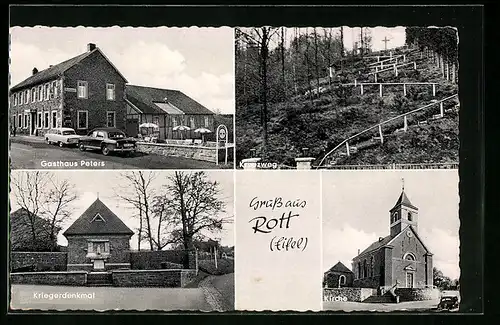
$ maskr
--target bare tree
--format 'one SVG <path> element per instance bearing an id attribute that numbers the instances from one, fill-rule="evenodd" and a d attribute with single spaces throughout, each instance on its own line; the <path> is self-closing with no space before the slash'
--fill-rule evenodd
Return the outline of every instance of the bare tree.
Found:
<path id="1" fill-rule="evenodd" d="M 285 29 L 283 26 L 281 29 L 281 40 L 280 44 L 281 54 L 281 74 L 283 90 L 283 99 L 286 100 L 286 92 L 287 94 L 286 88 L 285 69 Z"/>
<path id="2" fill-rule="evenodd" d="M 251 42 L 258 45 L 259 50 L 260 62 L 261 95 L 262 106 L 261 113 L 261 122 L 263 129 L 263 155 L 267 157 L 268 133 L 268 98 L 267 100 L 268 86 L 267 82 L 268 76 L 268 70 L 269 48 L 270 41 L 272 38 L 279 30 L 278 28 L 266 27 L 259 28 L 255 28 L 245 31 L 239 28 L 239 32 L 247 42 Z"/>
<path id="3" fill-rule="evenodd" d="M 151 203 L 156 193 L 156 192 L 152 185 L 152 181 L 157 177 L 157 173 L 152 171 L 129 171 L 121 174 L 121 177 L 127 181 L 127 186 L 116 189 L 115 190 L 116 195 L 130 206 L 138 211 L 139 222 L 138 237 L 139 244 L 138 248 L 140 251 L 140 242 L 144 239 L 148 241 L 151 250 L 155 250 L 155 246 L 153 241 L 152 214 L 152 208 Z"/>
<path id="4" fill-rule="evenodd" d="M 215 233 L 221 231 L 224 223 L 230 222 L 230 218 L 224 218 L 219 215 L 225 211 L 226 204 L 220 197 L 221 192 L 217 181 L 210 181 L 204 171 L 187 173 L 180 171 L 176 171 L 174 175 L 168 177 L 169 184 L 165 187 L 170 197 L 169 203 L 172 214 L 171 222 L 174 226 L 172 233 L 174 236 L 178 236 L 177 240 L 182 243 L 182 247 L 186 250 L 193 249 L 193 239 L 206 231 Z M 175 238 L 170 241 L 174 242 Z"/>
<path id="5" fill-rule="evenodd" d="M 57 236 L 63 222 L 70 214 L 72 210 L 71 203 L 77 199 L 77 195 L 74 191 L 74 185 L 67 180 L 57 180 L 53 173 L 38 171 L 27 171 L 14 174 L 11 184 L 14 185 L 16 202 L 24 211 L 25 216 L 24 221 L 30 231 L 30 235 L 33 245 L 42 244 L 53 250 L 57 244 Z M 47 241 L 48 238 L 49 243 L 42 243 L 42 241 Z M 45 222 L 40 222 L 41 217 Z"/>

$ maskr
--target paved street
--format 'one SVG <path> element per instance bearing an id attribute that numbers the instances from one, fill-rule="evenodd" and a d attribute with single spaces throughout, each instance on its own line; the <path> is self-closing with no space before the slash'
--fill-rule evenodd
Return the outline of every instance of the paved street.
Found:
<path id="1" fill-rule="evenodd" d="M 161 310 L 165 311 L 176 310 L 190 310 L 213 311 L 212 307 L 206 300 L 203 289 L 199 288 L 127 288 L 105 287 L 84 287 L 62 286 L 28 285 L 11 285 L 11 309 L 64 310 L 95 310 L 102 311 L 115 309 L 124 310 Z M 76 294 L 80 293 L 80 299 L 74 295 L 68 299 L 69 294 Z M 60 296 L 67 292 L 66 297 Z M 81 294 L 90 294 L 90 296 L 85 296 Z"/>
<path id="2" fill-rule="evenodd" d="M 323 310 L 336 311 L 344 311 L 348 312 L 355 311 L 371 311 L 386 312 L 390 311 L 403 312 L 409 311 L 418 312 L 436 312 L 439 300 L 429 300 L 427 301 L 418 301 L 395 303 L 373 303 L 351 302 L 323 302 Z"/>
<path id="3" fill-rule="evenodd" d="M 39 142 L 26 142 L 13 138 L 11 146 L 12 169 L 73 169 L 77 168 L 86 169 L 211 169 L 232 168 L 232 165 L 228 166 L 217 165 L 213 163 L 184 158 L 159 156 L 159 155 L 137 153 L 133 156 L 129 157 L 113 154 L 106 156 L 97 151 L 81 151 L 73 147 L 60 148 L 54 145 L 49 145 Z"/>

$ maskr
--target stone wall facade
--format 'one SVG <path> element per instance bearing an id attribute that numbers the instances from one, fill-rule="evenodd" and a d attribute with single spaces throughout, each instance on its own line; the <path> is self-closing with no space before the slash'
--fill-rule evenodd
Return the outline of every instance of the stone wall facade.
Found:
<path id="1" fill-rule="evenodd" d="M 376 289 L 368 288 L 364 288 L 344 287 L 342 288 L 327 288 L 323 289 L 323 301 L 342 301 L 361 302 L 373 295 L 376 295 Z"/>
<path id="2" fill-rule="evenodd" d="M 212 147 L 205 147 L 194 145 L 179 145 L 175 144 L 155 143 L 137 142 L 137 151 L 142 152 L 148 154 L 153 154 L 165 156 L 169 156 L 193 159 L 198 160 L 211 162 L 215 163 L 216 155 L 216 149 Z M 224 154 L 223 150 L 219 151 L 223 156 Z M 227 150 L 232 151 L 233 147 Z"/>
<path id="3" fill-rule="evenodd" d="M 31 271 L 66 271 L 67 257 L 67 252 L 11 252 L 10 259 L 10 268 L 12 272 L 21 269 L 25 269 Z"/>
<path id="4" fill-rule="evenodd" d="M 11 273 L 10 276 L 10 282 L 13 284 L 27 284 L 50 285 L 67 285 L 82 286 L 86 285 L 86 281 L 87 273 L 83 271 L 72 271 L 67 272 L 33 272 Z"/>
<path id="5" fill-rule="evenodd" d="M 182 287 L 189 283 L 196 275 L 196 270 L 171 270 L 117 270 L 112 272 L 113 285 L 120 287 Z"/>
<path id="6" fill-rule="evenodd" d="M 99 236 L 95 235 L 73 235 L 71 236 L 67 236 L 68 242 L 68 267 L 72 264 L 81 265 L 85 270 L 84 264 L 91 264 L 91 260 L 87 258 L 88 240 L 90 239 L 109 240 L 110 255 L 106 262 L 112 264 L 117 264 L 130 263 L 129 259 L 129 255 L 130 243 L 129 245 L 130 235 L 103 235 Z M 72 270 L 76 268 L 71 265 Z"/>
<path id="7" fill-rule="evenodd" d="M 138 270 L 145 270 L 162 269 L 162 263 L 172 263 L 180 265 L 184 265 L 185 255 L 185 251 L 173 250 L 166 250 L 162 251 L 132 251 L 128 252 L 130 257 L 129 258 L 131 269 Z M 189 269 L 196 269 L 196 251 L 188 251 L 189 261 Z"/>
<path id="8" fill-rule="evenodd" d="M 396 295 L 400 296 L 400 301 L 415 301 L 432 300 L 439 299 L 440 295 L 440 291 L 435 288 L 397 288 L 395 291 Z"/>

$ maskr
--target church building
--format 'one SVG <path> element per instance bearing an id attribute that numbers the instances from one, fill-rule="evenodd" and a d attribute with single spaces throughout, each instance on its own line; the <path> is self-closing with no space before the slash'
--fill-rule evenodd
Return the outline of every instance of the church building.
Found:
<path id="1" fill-rule="evenodd" d="M 134 233 L 129 227 L 98 198 L 94 202 L 63 234 L 68 239 L 67 271 L 81 270 L 88 271 L 101 271 L 113 269 L 130 269 L 129 253 L 130 245 L 130 238 Z"/>
<path id="2" fill-rule="evenodd" d="M 369 288 L 388 290 L 393 287 L 406 288 L 420 288 L 431 287 L 433 283 L 433 272 L 432 255 L 418 234 L 418 208 L 411 203 L 403 188 L 395 205 L 389 210 L 390 234 L 385 237 L 381 237 L 353 258 L 354 287 Z"/>

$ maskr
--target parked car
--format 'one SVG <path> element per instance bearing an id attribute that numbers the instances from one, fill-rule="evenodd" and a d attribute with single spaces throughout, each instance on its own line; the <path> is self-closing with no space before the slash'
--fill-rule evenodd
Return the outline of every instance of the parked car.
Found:
<path id="1" fill-rule="evenodd" d="M 437 308 L 440 310 L 451 310 L 458 309 L 459 307 L 459 297 L 454 295 L 445 295 L 447 296 L 442 296 L 439 303 Z"/>
<path id="2" fill-rule="evenodd" d="M 101 150 L 102 153 L 107 156 L 112 152 L 118 152 L 130 154 L 135 152 L 137 147 L 135 139 L 127 136 L 124 132 L 118 129 L 114 128 L 102 127 L 104 128 L 96 128 L 89 132 L 87 136 L 81 137 L 78 142 L 79 149 L 82 151 L 89 149 Z"/>
<path id="3" fill-rule="evenodd" d="M 45 133 L 44 137 L 47 144 L 57 144 L 61 147 L 66 146 L 77 146 L 80 136 L 76 134 L 74 129 L 70 128 L 63 127 L 57 128 L 50 129 Z"/>

